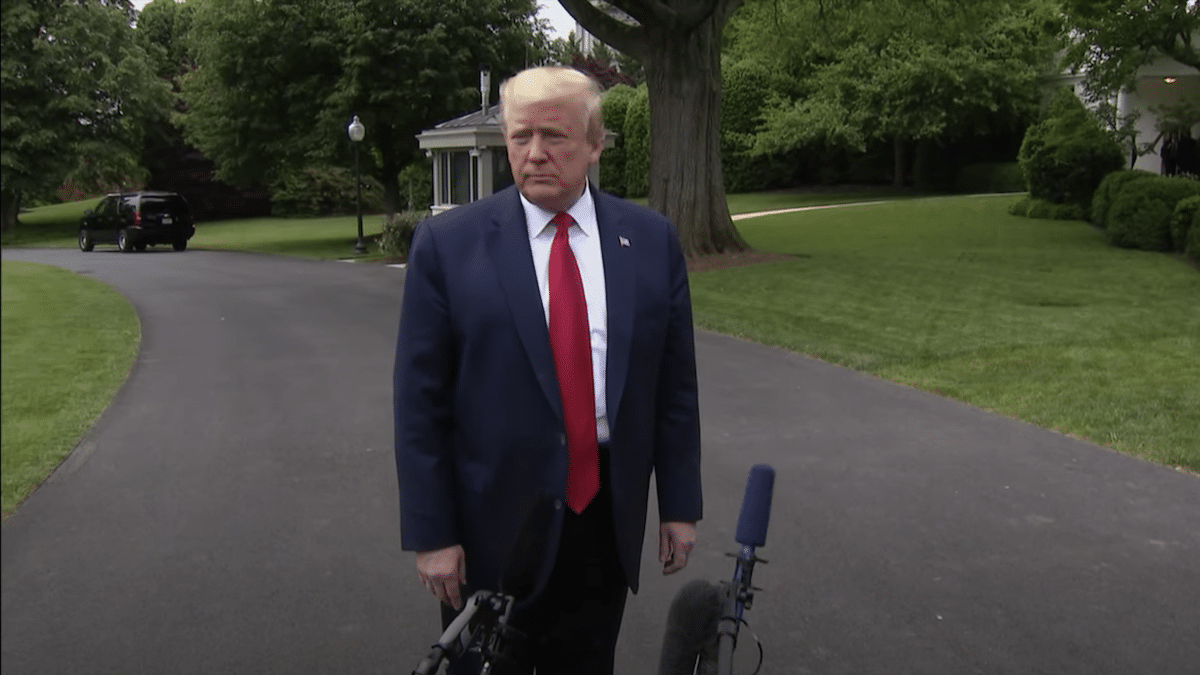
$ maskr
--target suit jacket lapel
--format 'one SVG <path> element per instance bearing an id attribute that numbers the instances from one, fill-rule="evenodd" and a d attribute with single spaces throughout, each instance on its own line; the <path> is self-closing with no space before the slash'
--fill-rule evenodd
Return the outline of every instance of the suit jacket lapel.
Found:
<path id="1" fill-rule="evenodd" d="M 614 198 L 593 189 L 604 268 L 607 303 L 607 320 L 606 410 L 610 429 L 615 427 L 617 413 L 628 372 L 636 301 L 636 270 L 634 253 L 628 242 L 636 241 L 632 222 L 623 219 L 610 203 Z"/>
<path id="2" fill-rule="evenodd" d="M 487 246 L 496 270 L 506 270 L 497 275 L 505 295 L 521 341 L 548 402 L 561 419 L 563 414 L 544 310 L 537 282 L 523 209 L 515 187 L 509 187 L 498 201 L 487 235 Z"/>

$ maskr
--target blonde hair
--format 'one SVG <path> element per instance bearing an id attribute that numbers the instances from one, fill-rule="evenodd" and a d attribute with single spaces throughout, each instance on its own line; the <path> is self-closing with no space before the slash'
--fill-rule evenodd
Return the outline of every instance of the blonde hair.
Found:
<path id="1" fill-rule="evenodd" d="M 506 112 L 509 105 L 519 105 L 564 98 L 573 98 L 583 104 L 587 123 L 586 136 L 589 141 L 597 142 L 603 140 L 604 128 L 601 104 L 602 94 L 599 83 L 592 77 L 580 71 L 565 67 L 535 67 L 520 72 L 503 82 L 500 87 L 501 126 L 506 129 Z"/>

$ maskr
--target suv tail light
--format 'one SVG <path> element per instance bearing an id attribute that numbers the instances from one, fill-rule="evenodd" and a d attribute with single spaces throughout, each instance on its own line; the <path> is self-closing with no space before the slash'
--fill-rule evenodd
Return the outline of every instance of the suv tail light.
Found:
<path id="1" fill-rule="evenodd" d="M 141 221 L 142 219 L 140 211 L 135 211 L 133 215 L 133 227 L 141 227 Z"/>

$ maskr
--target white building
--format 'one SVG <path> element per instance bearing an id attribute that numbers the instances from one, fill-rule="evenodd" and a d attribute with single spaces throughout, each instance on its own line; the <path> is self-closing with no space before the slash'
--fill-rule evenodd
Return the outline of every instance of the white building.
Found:
<path id="1" fill-rule="evenodd" d="M 1154 61 L 1139 69 L 1134 88 L 1118 92 L 1114 102 L 1119 118 L 1125 118 L 1132 114 L 1139 114 L 1136 123 L 1137 136 L 1136 142 L 1139 146 L 1153 142 L 1159 139 L 1162 121 L 1152 109 L 1165 104 L 1189 101 L 1200 108 L 1200 74 L 1194 69 L 1166 56 L 1161 56 Z M 1153 152 L 1138 157 L 1133 168 L 1159 173 L 1161 166 L 1161 158 L 1159 154 L 1162 144 L 1160 139 L 1156 144 Z M 1057 80 L 1057 84 L 1071 85 L 1078 94 L 1083 92 L 1083 76 L 1067 73 Z M 1200 138 L 1200 122 L 1191 127 L 1191 138 Z M 1200 41 L 1200 33 L 1195 36 Z"/>

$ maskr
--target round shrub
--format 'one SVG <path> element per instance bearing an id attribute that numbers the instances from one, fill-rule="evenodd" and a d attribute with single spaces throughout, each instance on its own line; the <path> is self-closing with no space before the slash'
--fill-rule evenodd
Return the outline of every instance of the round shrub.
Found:
<path id="1" fill-rule="evenodd" d="M 1157 175 L 1143 170 L 1120 170 L 1109 173 L 1105 176 L 1098 187 L 1093 197 L 1091 208 L 1091 222 L 1102 229 L 1105 225 L 1108 211 L 1117 195 L 1127 183 L 1137 179 Z"/>
<path id="2" fill-rule="evenodd" d="M 1177 204 L 1185 198 L 1200 194 L 1200 182 L 1186 178 L 1178 177 L 1148 176 L 1131 181 L 1120 190 L 1109 211 L 1105 228 L 1111 243 L 1121 247 L 1157 251 L 1168 251 L 1172 249 L 1170 223 Z"/>
<path id="3" fill-rule="evenodd" d="M 1125 161 L 1124 154 L 1119 144 L 1111 138 L 1070 89 L 1062 88 L 1054 94 L 1046 116 L 1042 121 L 1030 127 L 1025 136 L 1018 157 L 1032 196 L 1055 204 L 1074 203 L 1085 209 L 1090 209 L 1092 196 L 1103 177 L 1113 171 L 1123 168 Z"/>
<path id="4" fill-rule="evenodd" d="M 1174 250 L 1179 251 L 1185 251 L 1188 240 L 1189 234 L 1194 227 L 1196 222 L 1200 220 L 1200 194 L 1180 200 L 1177 204 L 1171 222 L 1171 237 Z"/>
<path id="5" fill-rule="evenodd" d="M 429 215 L 427 210 L 410 210 L 397 213 L 385 214 L 383 218 L 382 233 L 378 242 L 380 252 L 386 255 L 401 258 L 407 257 L 416 226 Z"/>

